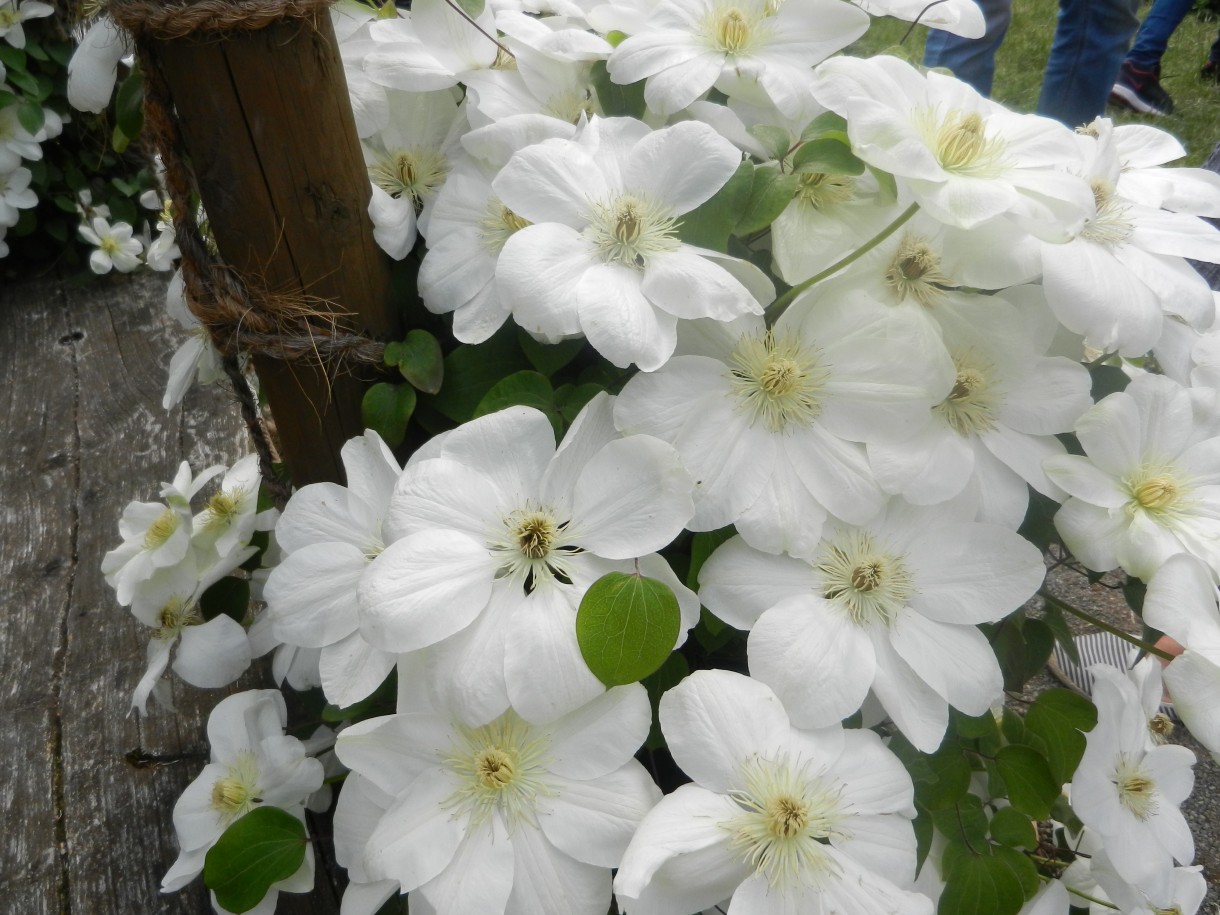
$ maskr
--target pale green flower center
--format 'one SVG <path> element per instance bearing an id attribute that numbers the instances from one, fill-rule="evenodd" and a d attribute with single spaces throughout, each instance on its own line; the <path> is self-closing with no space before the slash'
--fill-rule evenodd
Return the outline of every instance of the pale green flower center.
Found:
<path id="1" fill-rule="evenodd" d="M 1193 489 L 1175 468 L 1167 464 L 1155 465 L 1143 465 L 1122 482 L 1130 498 L 1126 510 L 1133 515 L 1141 510 L 1163 525 L 1172 524 L 1190 505 L 1189 494 Z"/>
<path id="2" fill-rule="evenodd" d="M 212 495 L 202 513 L 202 525 L 204 529 L 212 531 L 222 530 L 230 526 L 240 513 L 247 494 L 246 490 L 240 486 L 230 490 L 221 490 Z"/>
<path id="3" fill-rule="evenodd" d="M 143 548 L 149 551 L 153 550 L 165 544 L 177 530 L 181 522 L 181 515 L 173 509 L 167 507 L 154 521 L 145 534 L 143 542 Z"/>
<path id="4" fill-rule="evenodd" d="M 719 15 L 716 24 L 716 46 L 728 53 L 736 53 L 747 47 L 750 39 L 750 24 L 738 9 L 730 8 Z"/>
<path id="5" fill-rule="evenodd" d="M 547 102 L 545 108 L 546 112 L 560 120 L 574 124 L 578 123 L 582 117 L 588 117 L 598 113 L 589 92 L 566 91 L 550 97 Z"/>
<path id="6" fill-rule="evenodd" d="M 226 773 L 213 783 L 211 795 L 211 806 L 226 824 L 240 817 L 262 802 L 257 761 L 253 755 L 247 751 L 240 751 Z"/>
<path id="7" fill-rule="evenodd" d="M 117 238 L 112 235 L 106 235 L 101 237 L 99 247 L 101 251 L 112 257 L 120 252 L 120 244 Z"/>
<path id="8" fill-rule="evenodd" d="M 1006 146 L 1001 138 L 987 136 L 986 120 L 978 112 L 965 112 L 955 109 L 949 111 L 942 117 L 938 109 L 923 109 L 916 112 L 914 123 L 939 163 L 947 172 L 978 177 L 995 177 L 1004 169 Z"/>
<path id="9" fill-rule="evenodd" d="M 763 333 L 743 336 L 730 356 L 729 380 L 740 407 L 748 414 L 752 426 L 760 422 L 773 432 L 781 432 L 793 426 L 807 426 L 817 419 L 821 411 L 820 394 L 830 372 L 820 364 L 818 350 L 785 333 L 777 336 L 770 329 Z"/>
<path id="10" fill-rule="evenodd" d="M 834 175 L 817 172 L 800 172 L 796 174 L 797 182 L 796 199 L 816 209 L 821 210 L 834 205 L 848 202 L 855 197 L 856 182 L 853 177 L 845 175 Z"/>
<path id="11" fill-rule="evenodd" d="M 496 574 L 497 578 L 507 577 L 521 583 L 526 592 L 531 592 L 541 584 L 557 582 L 564 584 L 571 584 L 569 559 L 583 551 L 566 540 L 567 521 L 561 522 L 552 507 L 529 505 L 511 512 L 488 538 L 488 547 L 502 563 Z"/>
<path id="12" fill-rule="evenodd" d="M 369 166 L 371 181 L 394 198 L 409 197 L 419 208 L 444 180 L 448 170 L 447 159 L 437 151 L 429 148 L 407 148 L 385 153 Z"/>
<path id="13" fill-rule="evenodd" d="M 16 9 L 8 8 L 10 9 L 0 9 L 0 29 L 6 30 L 18 24 L 22 19 L 19 13 Z"/>
<path id="14" fill-rule="evenodd" d="M 972 352 L 953 354 L 956 375 L 954 385 L 946 399 L 933 408 L 933 412 L 941 416 L 954 431 L 963 436 L 977 435 L 995 428 L 997 411 L 1000 404 L 1000 398 L 993 382 L 994 367 Z"/>
<path id="15" fill-rule="evenodd" d="M 876 543 L 868 532 L 857 530 L 844 530 L 824 546 L 815 561 L 815 567 L 822 577 L 822 594 L 825 599 L 842 608 L 857 625 L 866 626 L 875 624 L 890 625 L 915 592 L 912 578 L 901 556 Z"/>
<path id="16" fill-rule="evenodd" d="M 481 241 L 491 254 L 498 254 L 512 234 L 532 224 L 505 206 L 498 198 L 493 198 L 488 201 L 486 210 L 479 224 Z"/>
<path id="17" fill-rule="evenodd" d="M 1158 808 L 1158 794 L 1155 783 L 1140 762 L 1129 760 L 1126 754 L 1121 754 L 1112 778 L 1116 787 L 1120 803 L 1140 821 L 1145 821 L 1155 814 Z"/>
<path id="18" fill-rule="evenodd" d="M 906 233 L 903 237 L 893 258 L 885 273 L 885 282 L 899 301 L 910 298 L 927 308 L 935 304 L 945 295 L 941 286 L 949 285 L 950 281 L 940 270 L 941 258 L 926 240 L 917 235 Z"/>
<path id="19" fill-rule="evenodd" d="M 658 203 L 635 195 L 625 194 L 605 205 L 594 204 L 586 235 L 606 263 L 618 263 L 629 267 L 645 268 L 650 257 L 677 249 L 681 244 L 676 232 L 678 220 Z"/>
<path id="20" fill-rule="evenodd" d="M 546 781 L 545 759 L 550 740 L 536 732 L 510 709 L 493 722 L 475 729 L 461 728 L 459 741 L 444 757 L 444 762 L 458 777 L 460 787 L 441 805 L 447 809 L 454 809 L 458 815 L 469 815 L 472 825 L 483 822 L 495 811 L 500 811 L 510 832 L 522 824 L 537 827 L 536 812 L 538 798 L 557 793 Z"/>
<path id="21" fill-rule="evenodd" d="M 165 640 L 176 638 L 185 627 L 203 624 L 204 621 L 196 603 L 184 600 L 181 596 L 175 595 L 161 608 L 158 614 L 158 627 L 155 634 L 156 639 Z"/>
<path id="22" fill-rule="evenodd" d="M 1096 215 L 1086 222 L 1080 233 L 1081 237 L 1100 244 L 1113 245 L 1125 242 L 1132 234 L 1133 226 L 1130 220 L 1130 207 L 1117 197 L 1114 187 L 1103 179 L 1094 179 L 1089 182 L 1092 190 L 1096 207 Z"/>
<path id="23" fill-rule="evenodd" d="M 815 884 L 837 866 L 824 848 L 830 839 L 848 837 L 842 826 L 848 812 L 841 797 L 842 787 L 807 764 L 798 766 L 782 755 L 773 761 L 754 756 L 744 763 L 740 774 L 741 788 L 730 791 L 729 796 L 743 811 L 718 824 L 730 834 L 730 846 L 746 864 L 764 876 L 770 886 L 780 888 L 810 881 Z"/>

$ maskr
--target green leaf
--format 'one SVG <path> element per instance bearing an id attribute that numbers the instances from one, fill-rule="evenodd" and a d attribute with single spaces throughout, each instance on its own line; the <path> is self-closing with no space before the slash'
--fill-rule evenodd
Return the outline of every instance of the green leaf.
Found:
<path id="1" fill-rule="evenodd" d="M 597 61 L 592 65 L 590 78 L 595 90 L 604 115 L 608 117 L 623 116 L 637 118 L 642 116 L 647 107 L 644 96 L 644 80 L 626 85 L 614 83 L 609 76 L 605 61 Z"/>
<path id="2" fill-rule="evenodd" d="M 914 831 L 917 845 L 916 850 L 917 874 L 922 868 L 926 860 L 931 847 L 935 830 L 932 816 L 929 811 L 920 804 L 916 803 L 917 816 L 912 824 Z"/>
<path id="3" fill-rule="evenodd" d="M 1062 824 L 1066 829 L 1074 834 L 1079 834 L 1083 828 L 1083 824 L 1075 813 L 1066 795 L 1061 795 L 1053 805 L 1051 817 L 1057 822 Z"/>
<path id="4" fill-rule="evenodd" d="M 792 144 L 790 135 L 787 130 L 779 127 L 764 125 L 757 125 L 747 128 L 747 133 L 756 140 L 765 148 L 771 159 L 780 160 L 784 158 Z"/>
<path id="5" fill-rule="evenodd" d="M 9 91 L 0 88 L 0 109 L 4 108 L 17 103 L 18 99 L 17 95 Z"/>
<path id="6" fill-rule="evenodd" d="M 403 441 L 408 423 L 416 405 L 417 397 L 415 390 L 408 384 L 379 383 L 372 386 L 365 394 L 362 401 L 362 420 L 365 427 L 376 431 L 390 447 L 395 447 Z"/>
<path id="7" fill-rule="evenodd" d="M 511 374 L 494 385 L 478 404 L 474 412 L 475 418 L 499 411 L 508 407 L 519 405 L 533 407 L 542 411 L 555 421 L 554 393 L 549 380 L 544 376 L 534 371 L 526 370 Z"/>
<path id="8" fill-rule="evenodd" d="M 554 403 L 555 409 L 564 423 L 570 425 L 587 403 L 604 390 L 598 384 L 586 383 L 579 385 L 564 384 L 555 390 Z"/>
<path id="9" fill-rule="evenodd" d="M 1011 807 L 1006 807 L 997 811 L 990 821 L 989 830 L 992 839 L 1002 845 L 1014 848 L 1035 848 L 1038 843 L 1038 834 L 1034 821 L 1028 816 Z"/>
<path id="10" fill-rule="evenodd" d="M 411 329 L 403 341 L 386 344 L 383 360 L 386 364 L 396 366 L 404 378 L 418 390 L 430 394 L 436 394 L 441 390 L 444 373 L 444 359 L 440 344 L 432 334 L 420 329 Z"/>
<path id="11" fill-rule="evenodd" d="M 611 572 L 597 580 L 586 593 L 579 606 L 576 622 L 576 634 L 582 655 L 594 675 L 608 687 L 635 682 L 656 671 L 673 650 L 680 629 L 680 613 L 676 596 L 663 582 L 635 574 Z"/>
<path id="12" fill-rule="evenodd" d="M 996 628 L 992 644 L 1004 676 L 1004 686 L 1006 690 L 1019 692 L 1030 678 L 1042 669 L 1053 648 L 1054 636 L 1048 625 L 1039 620 L 1025 620 L 1015 617 L 1009 617 Z"/>
<path id="13" fill-rule="evenodd" d="M 1080 659 L 1072 632 L 1062 611 L 1058 607 L 1048 603 L 1044 606 L 1043 621 L 1052 631 L 1055 641 L 1075 664 L 1080 664 Z"/>
<path id="14" fill-rule="evenodd" d="M 808 125 L 802 133 L 801 140 L 807 142 L 829 135 L 833 136 L 838 135 L 846 136 L 847 126 L 846 119 L 834 112 L 828 111 L 817 117 Z"/>
<path id="15" fill-rule="evenodd" d="M 1005 861 L 988 855 L 959 855 L 954 859 L 952 867 L 946 872 L 946 883 L 937 907 L 938 915 L 1016 915 L 1023 905 L 1025 898 L 1021 881 Z"/>
<path id="16" fill-rule="evenodd" d="M 478 404 L 495 383 L 510 374 L 529 366 L 517 343 L 515 329 L 507 325 L 481 344 L 458 346 L 444 358 L 444 383 L 440 391 L 431 401 L 431 406 L 450 420 L 461 423 L 471 419 Z"/>
<path id="17" fill-rule="evenodd" d="M 1146 584 L 1138 579 L 1128 578 L 1122 590 L 1125 599 L 1128 605 L 1135 614 L 1142 618 L 1144 602 L 1147 588 Z"/>
<path id="18" fill-rule="evenodd" d="M 951 720 L 957 734 L 963 738 L 968 739 L 984 738 L 993 736 L 997 730 L 997 721 L 990 711 L 976 717 L 969 716 L 954 709 L 950 709 Z"/>
<path id="19" fill-rule="evenodd" d="M 39 43 L 29 38 L 27 33 L 27 39 L 24 50 L 28 57 L 41 62 L 45 62 L 49 60 L 49 56 Z"/>
<path id="20" fill-rule="evenodd" d="M 539 342 L 526 332 L 519 329 L 517 336 L 520 347 L 532 366 L 540 373 L 549 377 L 569 363 L 581 352 L 587 342 L 582 338 L 565 340 L 555 344 L 548 344 Z"/>
<path id="21" fill-rule="evenodd" d="M 930 776 L 921 780 L 912 770 L 915 787 L 916 799 L 933 813 L 953 806 L 968 792 L 971 775 L 971 768 L 958 744 L 952 742 L 931 755 L 921 754 L 926 762 Z"/>
<path id="22" fill-rule="evenodd" d="M 1096 402 L 1111 394 L 1125 390 L 1130 381 L 1130 377 L 1119 367 L 1101 364 L 1086 365 L 1090 374 L 1092 383 L 1091 394 L 1092 398 Z"/>
<path id="23" fill-rule="evenodd" d="M 698 576 L 703 564 L 718 547 L 733 537 L 736 532 L 732 525 L 712 531 L 700 532 L 693 535 L 690 548 L 690 564 L 686 581 L 687 588 L 698 591 Z"/>
<path id="24" fill-rule="evenodd" d="M 223 614 L 229 616 L 240 623 L 244 621 L 249 608 L 250 598 L 250 583 L 248 579 L 227 576 L 215 582 L 204 591 L 199 600 L 200 610 L 205 620 L 211 620 Z"/>
<path id="25" fill-rule="evenodd" d="M 143 128 L 144 120 L 143 102 L 144 98 L 143 78 L 137 67 L 123 80 L 118 89 L 115 106 L 115 125 L 128 139 L 134 139 L 139 136 Z"/>
<path id="26" fill-rule="evenodd" d="M 1029 709 L 1024 721 L 1026 729 L 1044 742 L 1047 752 L 1047 759 L 1052 777 L 1060 784 L 1070 781 L 1084 751 L 1086 742 L 1082 732 L 1090 731 L 1097 723 L 1097 710 L 1089 700 L 1065 689 L 1051 689 L 1041 694 Z"/>
<path id="27" fill-rule="evenodd" d="M 783 174 L 774 166 L 757 166 L 755 170 L 749 197 L 733 230 L 733 234 L 740 236 L 749 235 L 769 227 L 791 202 L 798 186 L 798 180 L 795 175 Z"/>
<path id="28" fill-rule="evenodd" d="M 16 77 L 25 75 L 26 65 L 26 54 L 21 50 L 10 46 L 5 43 L 0 43 L 0 63 L 4 64 L 8 71 L 7 77 L 10 82 L 16 83 Z"/>
<path id="29" fill-rule="evenodd" d="M 799 172 L 810 172 L 835 175 L 861 175 L 864 170 L 864 162 L 853 154 L 849 145 L 836 139 L 825 137 L 806 142 L 797 150 L 793 157 L 793 169 Z"/>
<path id="30" fill-rule="evenodd" d="M 1010 745 L 1001 749 L 996 756 L 996 765 L 1008 788 L 1008 797 L 1013 807 L 1035 819 L 1042 819 L 1048 816 L 1054 801 L 1060 795 L 1063 782 L 1056 780 L 1045 757 L 1031 747 L 1020 745 Z"/>
<path id="31" fill-rule="evenodd" d="M 37 99 L 39 91 L 39 85 L 36 77 L 22 68 L 15 68 L 10 65 L 7 75 L 8 81 L 29 97 Z"/>
<path id="32" fill-rule="evenodd" d="M 1059 503 L 1027 487 L 1029 498 L 1027 511 L 1018 532 L 1045 553 L 1058 538 L 1053 521 L 1053 517 L 1060 507 Z"/>
<path id="33" fill-rule="evenodd" d="M 485 7 L 485 0 L 447 0 L 447 2 L 453 2 L 472 19 L 477 19 L 481 14 Z"/>
<path id="34" fill-rule="evenodd" d="M 951 807 L 932 812 L 932 817 L 937 830 L 951 842 L 964 844 L 969 848 L 977 850 L 987 846 L 988 821 L 980 798 L 972 794 L 965 794 Z"/>
<path id="35" fill-rule="evenodd" d="M 22 127 L 30 133 L 34 134 L 41 130 L 45 122 L 45 112 L 42 106 L 34 102 L 28 101 L 22 101 L 17 108 L 17 118 Z"/>
<path id="36" fill-rule="evenodd" d="M 297 818 L 276 807 L 262 806 L 251 811 L 230 825 L 206 854 L 204 868 L 204 884 L 214 892 L 219 905 L 234 913 L 244 913 L 257 906 L 272 885 L 295 874 L 304 862 L 307 840 L 305 827 Z"/>
<path id="37" fill-rule="evenodd" d="M 1021 885 L 1025 901 L 1031 899 L 1037 892 L 1041 884 L 1038 872 L 1032 860 L 1024 854 L 1012 848 L 1004 847 L 993 847 L 992 852 L 993 857 L 1008 866 Z"/>
<path id="38" fill-rule="evenodd" d="M 649 735 L 645 743 L 646 749 L 655 750 L 665 745 L 664 737 L 659 726 L 658 709 L 661 696 L 668 690 L 683 680 L 690 672 L 689 664 L 681 653 L 671 652 L 661 667 L 644 679 L 643 684 L 647 691 L 652 710 L 652 723 Z"/>
<path id="39" fill-rule="evenodd" d="M 120 154 L 124 153 L 130 144 L 131 140 L 117 124 L 112 130 L 111 141 L 111 147 L 115 152 Z"/>
<path id="40" fill-rule="evenodd" d="M 751 163 L 743 161 L 726 183 L 708 200 L 683 216 L 677 228 L 679 236 L 685 243 L 721 252 L 726 252 L 729 238 L 750 198 L 755 168 Z"/>

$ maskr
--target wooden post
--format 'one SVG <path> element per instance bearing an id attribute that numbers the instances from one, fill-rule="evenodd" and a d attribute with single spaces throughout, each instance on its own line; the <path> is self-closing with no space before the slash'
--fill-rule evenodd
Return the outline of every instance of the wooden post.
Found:
<path id="1" fill-rule="evenodd" d="M 325 11 L 308 19 L 285 19 L 257 30 L 150 40 L 147 49 L 168 83 L 199 191 L 221 258 L 238 272 L 249 286 L 292 297 L 304 295 L 315 305 L 328 302 L 350 317 L 340 320 L 345 328 L 386 340 L 398 338 L 401 324 L 391 307 L 389 261 L 376 245 L 367 213 L 369 185 L 330 17 Z M 365 384 L 357 377 L 301 362 L 284 362 L 255 354 L 255 369 L 270 406 L 282 453 L 295 484 L 345 480 L 339 455 L 343 442 L 362 431 L 360 406 Z"/>

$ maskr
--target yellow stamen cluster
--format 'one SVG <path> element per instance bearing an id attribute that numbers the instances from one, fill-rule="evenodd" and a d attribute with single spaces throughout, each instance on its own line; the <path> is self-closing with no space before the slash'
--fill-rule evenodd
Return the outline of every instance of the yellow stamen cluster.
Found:
<path id="1" fill-rule="evenodd" d="M 538 799 L 555 793 L 546 782 L 544 764 L 549 742 L 510 709 L 493 722 L 478 728 L 463 728 L 459 742 L 443 757 L 446 764 L 458 777 L 461 786 L 442 805 L 455 810 L 457 815 L 469 815 L 472 825 L 483 822 L 495 811 L 500 811 L 510 831 L 522 824 L 536 826 L 536 809 Z"/>
<path id="2" fill-rule="evenodd" d="M 769 331 L 742 337 L 730 357 L 729 379 L 740 406 L 749 416 L 752 425 L 762 422 L 771 432 L 782 432 L 791 427 L 811 424 L 821 413 L 820 393 L 830 373 L 820 365 L 816 348 L 801 343 L 797 338 Z"/>
<path id="3" fill-rule="evenodd" d="M 385 153 L 368 167 L 372 182 L 394 198 L 409 197 L 418 209 L 443 181 L 448 171 L 448 162 L 438 151 L 428 148 L 409 148 Z"/>
<path id="4" fill-rule="evenodd" d="M 182 519 L 181 515 L 172 508 L 167 507 L 150 526 L 146 532 L 143 541 L 143 548 L 149 551 L 153 550 L 165 544 L 178 529 Z"/>
<path id="5" fill-rule="evenodd" d="M 972 436 L 991 430 L 996 426 L 1000 397 L 992 380 L 995 370 L 993 366 L 972 351 L 953 353 L 956 375 L 954 385 L 946 399 L 933 408 L 933 412 L 941 416 L 954 431 L 963 436 Z"/>
<path id="6" fill-rule="evenodd" d="M 981 114 L 953 109 L 943 114 L 936 108 L 916 111 L 914 122 L 941 167 L 953 174 L 980 177 L 996 177 L 1005 167 L 1006 144 L 1000 137 L 988 137 L 987 122 Z"/>
<path id="7" fill-rule="evenodd" d="M 816 209 L 822 210 L 834 205 L 848 202 L 854 198 L 856 189 L 856 182 L 853 177 L 845 175 L 834 175 L 817 172 L 798 172 L 796 176 L 797 180 L 796 199 Z"/>
<path id="8" fill-rule="evenodd" d="M 885 272 L 885 281 L 899 301 L 909 298 L 926 307 L 930 307 L 940 300 L 945 293 L 941 287 L 950 284 L 950 279 L 940 271 L 941 258 L 928 242 L 920 236 L 908 233 L 903 236 L 893 259 Z"/>
<path id="9" fill-rule="evenodd" d="M 1080 232 L 1081 237 L 1099 244 L 1116 245 L 1125 242 L 1133 233 L 1133 225 L 1130 219 L 1130 207 L 1118 197 L 1114 188 L 1110 183 L 1101 179 L 1092 179 L 1089 183 L 1092 190 L 1096 208 L 1096 215 L 1087 221 Z"/>
<path id="10" fill-rule="evenodd" d="M 889 626 L 909 601 L 915 590 L 912 578 L 901 557 L 877 544 L 868 532 L 860 530 L 844 530 L 822 548 L 815 561 L 815 567 L 822 577 L 822 593 L 824 598 L 844 609 L 853 622 L 861 626 L 877 624 Z"/>

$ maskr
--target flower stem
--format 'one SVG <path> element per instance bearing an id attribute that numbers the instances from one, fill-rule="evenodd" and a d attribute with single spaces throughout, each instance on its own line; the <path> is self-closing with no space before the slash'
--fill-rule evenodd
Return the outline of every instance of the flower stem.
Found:
<path id="1" fill-rule="evenodd" d="M 1079 608 L 1056 597 L 1043 588 L 1038 593 L 1046 602 L 1122 639 L 1139 648 L 1146 653 L 1167 661 L 1172 661 L 1174 656 L 1167 652 L 1134 636 Z"/>
<path id="2" fill-rule="evenodd" d="M 908 208 L 886 227 L 859 248 L 813 276 L 793 286 L 767 308 L 768 316 L 773 320 L 778 318 L 798 295 L 818 282 L 835 274 L 861 257 L 886 240 L 912 217 L 919 208 L 919 203 L 912 203 Z"/>

